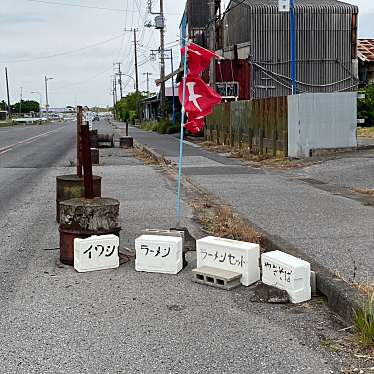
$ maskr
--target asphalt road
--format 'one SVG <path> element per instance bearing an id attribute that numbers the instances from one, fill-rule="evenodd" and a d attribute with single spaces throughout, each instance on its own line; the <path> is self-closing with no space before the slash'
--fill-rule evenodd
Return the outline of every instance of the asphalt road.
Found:
<path id="1" fill-rule="evenodd" d="M 1 129 L 0 173 L 0 372 L 5 374 L 32 373 L 75 374 L 90 373 L 259 373 L 339 373 L 341 368 L 354 366 L 351 354 L 329 348 L 334 340 L 344 338 L 348 332 L 339 330 L 344 327 L 326 307 L 323 298 L 301 305 L 274 305 L 251 303 L 252 290 L 244 287 L 228 292 L 191 283 L 191 270 L 196 264 L 195 253 L 188 254 L 189 266 L 177 276 L 137 273 L 132 262 L 113 271 L 78 274 L 71 268 L 60 264 L 58 260 L 58 228 L 55 222 L 55 175 L 74 173 L 74 168 L 68 167 L 74 158 L 75 140 L 74 124 Z M 103 166 L 95 168 L 94 172 L 103 176 L 103 195 L 121 200 L 122 233 L 121 245 L 133 246 L 134 240 L 144 228 L 167 228 L 174 225 L 175 188 L 157 166 L 146 166 L 129 152 L 117 148 L 101 152 Z M 189 224 L 189 208 L 184 206 L 184 223 Z"/>

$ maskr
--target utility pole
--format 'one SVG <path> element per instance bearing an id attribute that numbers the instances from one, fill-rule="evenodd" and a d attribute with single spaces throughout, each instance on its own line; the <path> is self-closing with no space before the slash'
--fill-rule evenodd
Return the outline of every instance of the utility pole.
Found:
<path id="1" fill-rule="evenodd" d="M 161 117 L 164 118 L 166 110 L 166 97 L 165 80 L 164 82 L 165 74 L 165 60 L 164 56 L 165 42 L 165 29 L 164 6 L 164 1 L 160 0 L 160 15 L 162 24 L 160 26 L 160 43 L 161 55 L 161 59 L 160 78 L 162 82 L 161 85 L 160 99 L 161 109 Z"/>
<path id="2" fill-rule="evenodd" d="M 114 64 L 118 66 L 118 73 L 115 74 L 119 76 L 118 84 L 119 82 L 120 90 L 120 96 L 121 100 L 123 97 L 123 93 L 122 80 L 121 63 L 119 62 Z"/>
<path id="3" fill-rule="evenodd" d="M 147 72 L 142 74 L 147 76 L 147 90 L 148 94 L 150 92 L 149 88 L 149 84 L 150 78 L 148 78 L 154 74 Z"/>
<path id="4" fill-rule="evenodd" d="M 216 46 L 216 8 L 215 3 L 216 5 L 216 0 L 210 0 L 209 7 L 210 20 L 209 31 L 209 49 L 214 52 L 215 52 Z M 215 59 L 213 59 L 210 65 L 209 74 L 209 82 L 211 86 L 211 87 L 215 87 L 216 81 L 216 64 Z"/>
<path id="5" fill-rule="evenodd" d="M 8 117 L 11 118 L 12 110 L 11 112 L 10 95 L 9 89 L 8 72 L 7 67 L 5 67 L 6 84 L 7 93 L 8 109 Z"/>
<path id="6" fill-rule="evenodd" d="M 127 30 L 124 31 L 132 31 L 134 40 L 133 42 L 134 44 L 134 59 L 135 79 L 135 87 L 137 98 L 137 112 L 139 120 L 141 120 L 141 114 L 139 88 L 139 81 L 138 62 L 137 42 L 137 33 L 138 29 L 133 28 L 135 29 Z"/>
<path id="7" fill-rule="evenodd" d="M 20 96 L 19 111 L 21 115 L 22 112 L 22 107 L 23 91 L 23 87 L 20 87 Z"/>
<path id="8" fill-rule="evenodd" d="M 48 121 L 49 117 L 49 109 L 48 92 L 48 81 L 54 79 L 52 78 L 48 78 L 46 75 L 45 78 L 45 87 L 46 103 L 46 116 Z"/>
<path id="9" fill-rule="evenodd" d="M 137 30 L 135 29 L 133 30 L 134 34 L 134 45 L 135 63 L 135 79 L 136 77 L 135 83 L 136 87 L 136 92 L 139 93 L 139 81 L 138 68 L 138 64 L 137 47 Z"/>
<path id="10" fill-rule="evenodd" d="M 141 115 L 140 105 L 139 88 L 139 82 L 138 65 L 137 46 L 137 31 L 134 27 L 133 33 L 134 31 L 134 42 L 135 66 L 135 84 L 137 99 L 137 108 L 138 118 L 140 121 L 142 120 Z"/>

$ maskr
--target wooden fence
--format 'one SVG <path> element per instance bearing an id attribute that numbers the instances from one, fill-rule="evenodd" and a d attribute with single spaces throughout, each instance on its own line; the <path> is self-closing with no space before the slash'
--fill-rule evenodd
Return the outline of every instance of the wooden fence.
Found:
<path id="1" fill-rule="evenodd" d="M 277 97 L 250 101 L 241 101 L 226 103 L 216 106 L 212 115 L 208 117 L 206 131 L 206 140 L 221 145 L 227 145 L 233 148 L 249 149 L 253 153 L 263 155 L 284 156 L 288 156 L 288 114 L 287 97 Z"/>

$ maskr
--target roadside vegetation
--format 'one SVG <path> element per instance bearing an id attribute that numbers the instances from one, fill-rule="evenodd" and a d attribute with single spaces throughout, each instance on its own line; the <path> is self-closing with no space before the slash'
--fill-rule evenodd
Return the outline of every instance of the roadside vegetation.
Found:
<path id="1" fill-rule="evenodd" d="M 374 292 L 372 292 L 371 296 L 365 301 L 361 309 L 355 312 L 355 325 L 358 331 L 360 343 L 365 347 L 371 348 L 374 355 Z"/>
<path id="2" fill-rule="evenodd" d="M 364 90 L 360 92 L 366 95 L 364 99 L 359 99 L 358 102 L 358 118 L 361 119 L 365 119 L 365 125 L 362 127 L 370 127 L 374 126 L 374 83 L 372 83 L 368 85 L 368 87 Z M 373 133 L 374 135 L 374 130 Z"/>
<path id="3" fill-rule="evenodd" d="M 140 102 L 146 97 L 145 93 L 138 92 L 134 92 L 129 94 L 125 97 L 118 101 L 114 107 L 114 111 L 116 118 L 123 122 L 130 121 L 134 121 L 132 120 L 138 119 L 137 109 L 138 101 Z"/>
<path id="4" fill-rule="evenodd" d="M 163 134 L 174 134 L 179 132 L 180 130 L 180 126 L 175 125 L 172 121 L 163 119 L 159 121 L 143 122 L 140 127 L 144 130 L 149 131 L 157 132 Z"/>

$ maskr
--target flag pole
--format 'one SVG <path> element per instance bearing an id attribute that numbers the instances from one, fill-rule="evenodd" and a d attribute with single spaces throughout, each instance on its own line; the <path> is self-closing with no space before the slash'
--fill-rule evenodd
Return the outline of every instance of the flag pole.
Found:
<path id="1" fill-rule="evenodd" d="M 186 44 L 184 54 L 184 65 L 183 86 L 182 103 L 181 120 L 180 143 L 179 159 L 178 168 L 178 179 L 177 196 L 176 219 L 176 227 L 180 227 L 181 223 L 181 186 L 182 180 L 183 158 L 183 152 L 184 136 L 185 114 L 185 106 L 186 88 L 187 68 L 187 64 L 188 44 Z"/>

